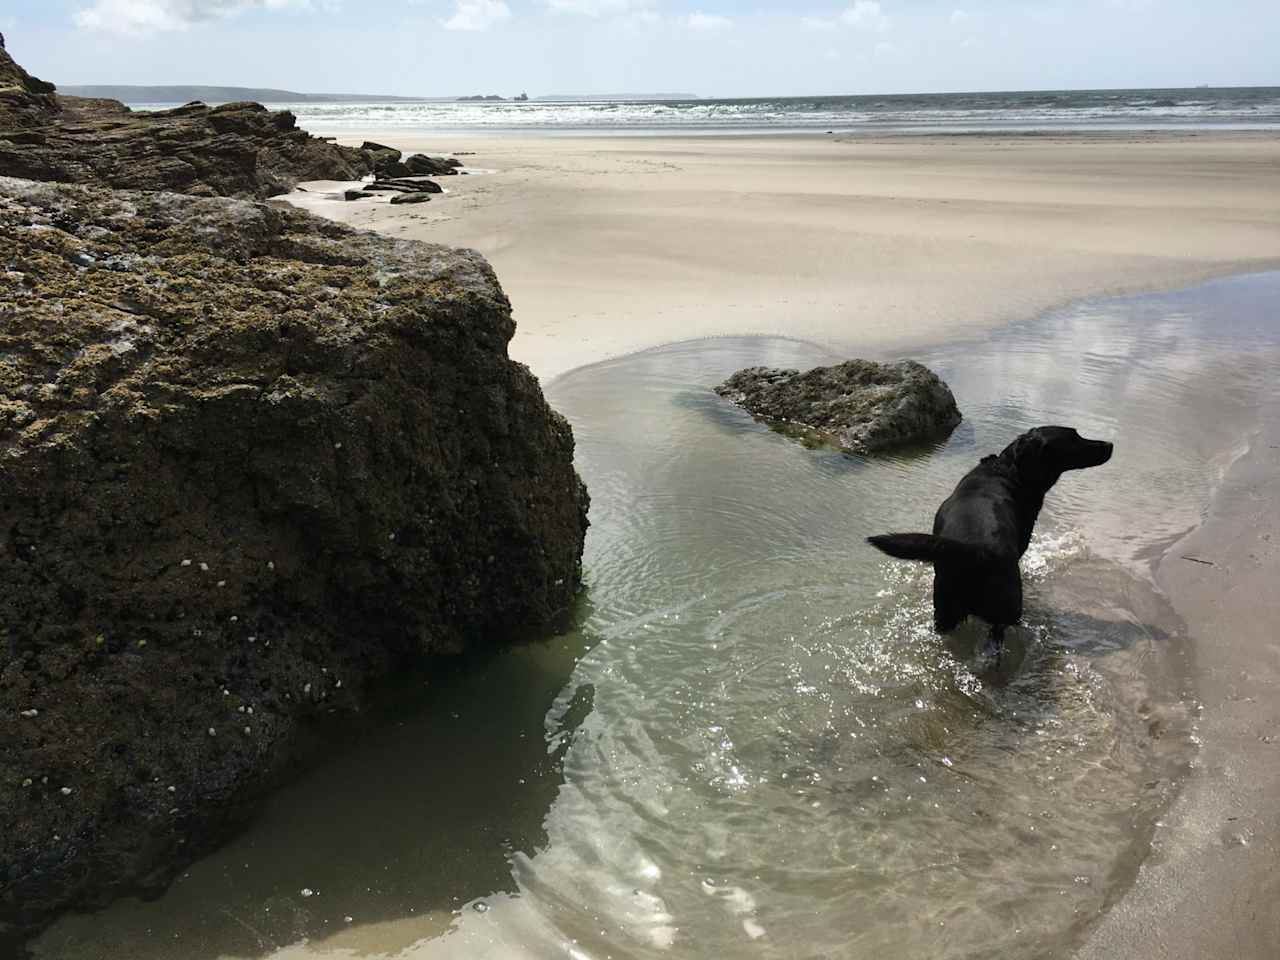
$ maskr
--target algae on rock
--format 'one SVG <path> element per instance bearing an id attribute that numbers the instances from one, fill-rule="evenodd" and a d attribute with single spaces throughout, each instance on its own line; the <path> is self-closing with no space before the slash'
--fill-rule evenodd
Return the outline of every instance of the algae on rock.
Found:
<path id="1" fill-rule="evenodd" d="M 759 367 L 743 369 L 715 388 L 716 393 L 763 419 L 854 453 L 872 453 L 946 437 L 962 419 L 950 389 L 936 374 L 915 361 L 906 360 L 885 364 L 864 360 L 855 360 L 805 371 Z"/>
<path id="2" fill-rule="evenodd" d="M 572 430 L 546 403 L 535 377 L 505 351 L 514 329 L 509 304 L 486 261 L 474 252 L 383 238 L 273 205 L 0 179 L 0 684 L 0 938 L 34 928 L 66 905 L 100 903 L 134 886 L 154 886 L 222 834 L 278 775 L 312 714 L 360 712 L 365 684 L 398 663 L 542 631 L 571 606 L 578 583 L 588 499 L 573 466 Z"/>

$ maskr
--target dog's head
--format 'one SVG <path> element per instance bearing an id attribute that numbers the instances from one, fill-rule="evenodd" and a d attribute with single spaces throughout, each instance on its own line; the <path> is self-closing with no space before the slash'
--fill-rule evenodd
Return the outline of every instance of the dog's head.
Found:
<path id="1" fill-rule="evenodd" d="M 1028 431 L 1017 438 L 1002 452 L 1001 457 L 1011 461 L 1020 476 L 1031 482 L 1042 483 L 1047 491 L 1064 471 L 1098 466 L 1110 460 L 1113 450 L 1113 443 L 1083 438 L 1074 428 L 1059 426 L 1041 426 Z"/>

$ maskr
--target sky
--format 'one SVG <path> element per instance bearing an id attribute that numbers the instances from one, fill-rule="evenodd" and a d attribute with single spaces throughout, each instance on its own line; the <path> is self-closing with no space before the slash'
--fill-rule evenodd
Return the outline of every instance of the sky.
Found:
<path id="1" fill-rule="evenodd" d="M 436 96 L 477 94 L 695 93 L 706 97 L 1216 85 L 1280 85 L 1280 0 L 798 0 L 393 0 L 0 0 L 0 27 L 15 58 L 37 76 L 59 83 L 211 84 L 274 87 L 303 92 Z"/>

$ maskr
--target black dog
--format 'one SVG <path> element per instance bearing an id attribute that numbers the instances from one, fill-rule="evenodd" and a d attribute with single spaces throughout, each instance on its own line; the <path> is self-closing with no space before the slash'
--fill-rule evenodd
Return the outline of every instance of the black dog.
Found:
<path id="1" fill-rule="evenodd" d="M 950 632 L 971 614 L 983 618 L 991 627 L 987 651 L 999 654 L 1005 628 L 1020 621 L 1023 612 L 1019 560 L 1027 548 L 1046 493 L 1065 471 L 1099 466 L 1111 459 L 1113 444 L 1082 438 L 1074 428 L 1044 425 L 1022 434 L 998 455 L 988 455 L 966 475 L 936 513 L 932 534 L 898 533 L 868 537 L 868 542 L 893 557 L 933 563 L 935 572 L 933 592 L 935 627 L 940 634 Z"/>

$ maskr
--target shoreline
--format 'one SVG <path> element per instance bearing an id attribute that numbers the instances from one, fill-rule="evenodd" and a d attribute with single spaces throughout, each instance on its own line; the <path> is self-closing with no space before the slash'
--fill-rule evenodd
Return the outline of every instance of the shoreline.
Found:
<path id="1" fill-rule="evenodd" d="M 1189 135 L 1008 137 L 1005 133 L 951 138 L 695 138 L 467 138 L 468 162 L 497 173 L 449 179 L 446 201 L 415 215 L 369 203 L 318 210 L 396 236 L 477 247 L 490 259 L 514 304 L 518 327 L 510 352 L 548 383 L 572 370 L 664 344 L 723 336 L 783 336 L 872 357 L 975 337 L 1074 301 L 1176 289 L 1220 277 L 1280 269 L 1280 136 L 1259 133 L 1242 137 L 1198 131 Z M 1196 767 L 1183 782 L 1133 883 L 1087 931 L 1077 957 L 1200 957 L 1232 949 L 1241 960 L 1264 957 L 1280 936 L 1280 921 L 1271 909 L 1280 894 L 1271 870 L 1280 840 L 1280 650 L 1266 630 L 1280 620 L 1280 607 L 1267 590 L 1280 571 L 1280 530 L 1273 507 L 1280 503 L 1280 432 L 1260 410 L 1260 426 L 1244 454 L 1230 461 L 1203 507 L 1202 520 L 1154 564 L 1153 576 L 1192 636 L 1195 692 L 1204 706 Z M 796 244 L 778 243 L 776 256 L 791 265 L 764 284 L 743 265 L 704 249 L 686 263 L 665 249 L 667 240 L 685 252 L 690 233 L 749 252 L 778 227 L 803 241 L 820 232 L 866 261 L 840 259 L 806 275 Z M 409 150 L 446 152 L 439 140 L 385 130 L 368 134 Z M 693 187 L 652 183 L 659 163 L 695 171 Z M 856 173 L 856 184 L 814 153 L 833 147 Z M 823 203 L 863 219 L 851 238 Z M 783 177 L 781 201 L 752 192 L 771 176 Z M 575 228 L 613 247 L 609 257 L 573 240 Z M 817 281 L 828 297 L 801 302 Z M 741 166 L 725 170 L 725 154 L 738 150 Z M 1185 561 L 1181 554 L 1212 558 L 1214 567 Z M 801 159 L 778 156 L 804 145 Z M 719 164 L 721 184 L 706 170 Z M 926 297 L 912 286 L 923 277 Z"/>
<path id="2" fill-rule="evenodd" d="M 1230 949 L 1238 960 L 1270 958 L 1280 940 L 1280 877 L 1273 871 L 1280 846 L 1280 654 L 1273 630 L 1280 617 L 1280 600 L 1272 591 L 1280 571 L 1280 527 L 1274 507 L 1280 502 L 1280 397 L 1263 408 L 1245 451 L 1231 462 L 1206 504 L 1203 521 L 1169 548 L 1155 566 L 1156 584 L 1168 598 L 1192 637 L 1193 679 L 1201 713 L 1197 728 L 1200 749 L 1131 884 L 1095 925 L 1076 954 L 1079 960 L 1099 960 L 1119 956 L 1196 960 Z"/>

